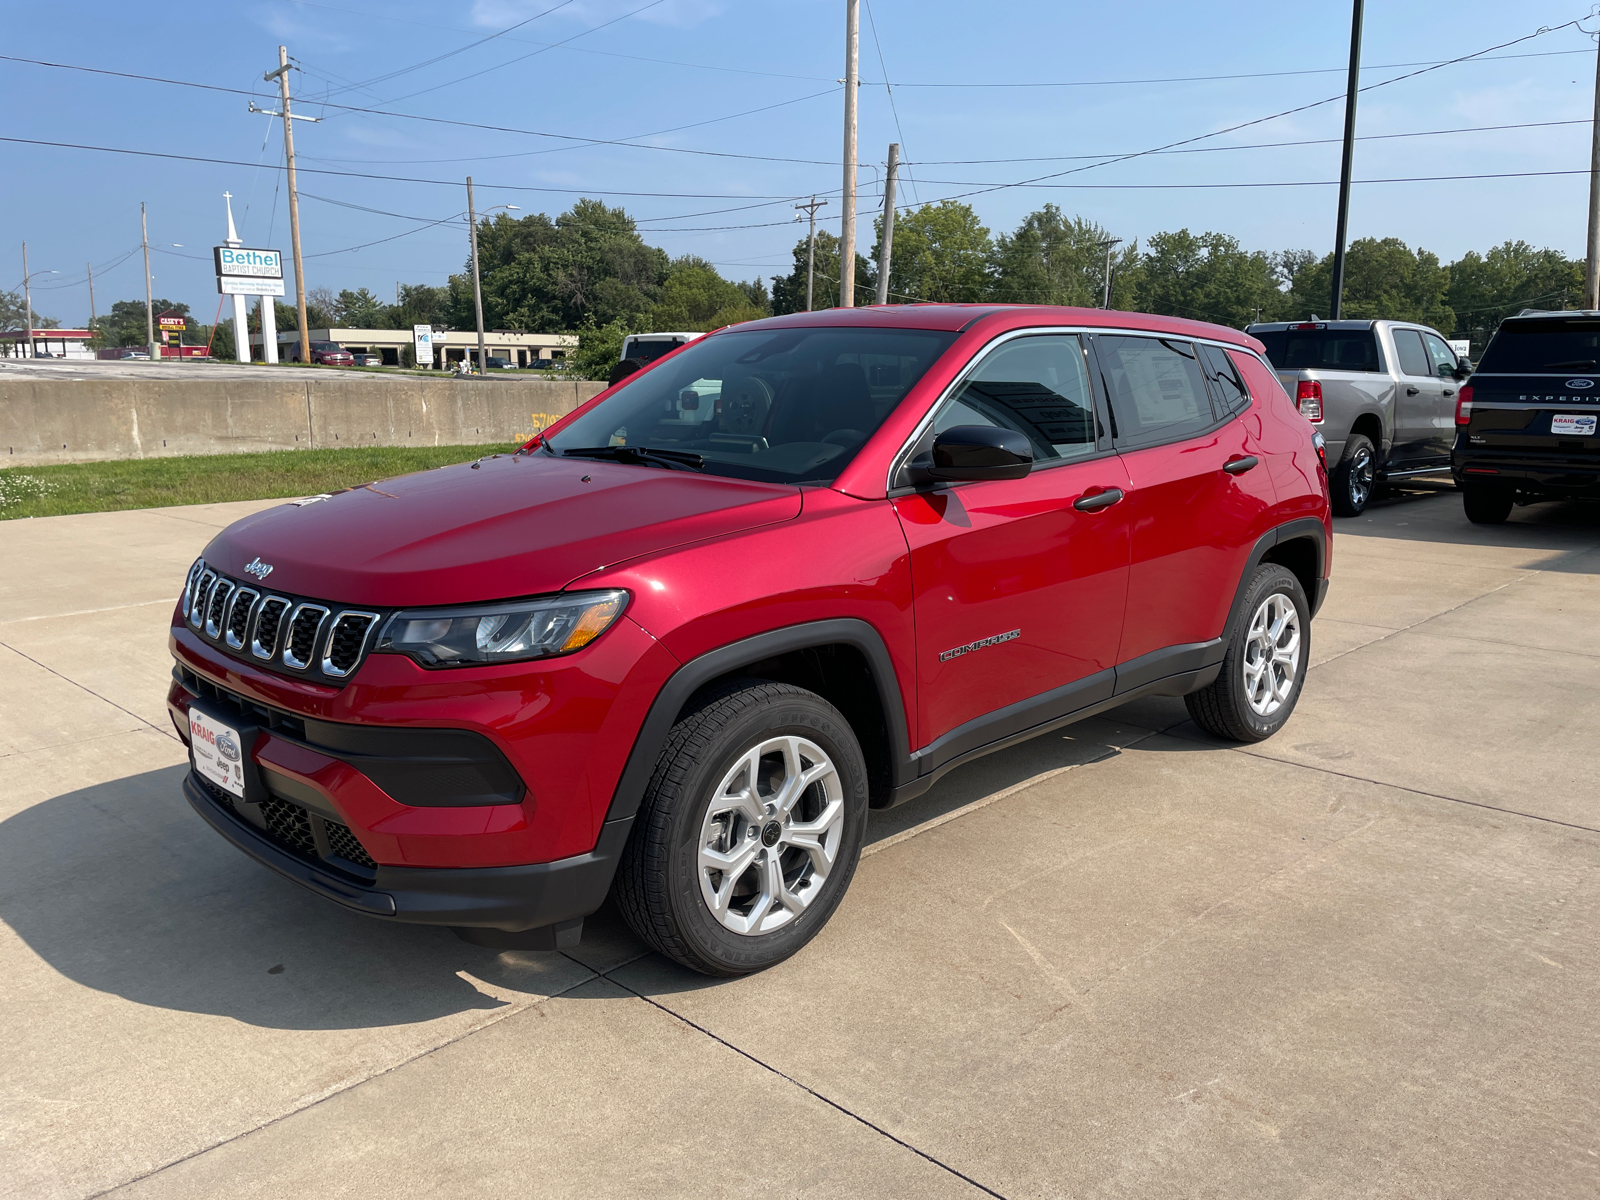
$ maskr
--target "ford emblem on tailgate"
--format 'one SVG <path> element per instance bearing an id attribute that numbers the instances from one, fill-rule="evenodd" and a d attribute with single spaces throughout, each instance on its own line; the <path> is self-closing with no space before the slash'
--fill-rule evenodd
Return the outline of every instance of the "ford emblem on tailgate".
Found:
<path id="1" fill-rule="evenodd" d="M 254 575 L 259 579 L 264 580 L 273 570 L 272 565 L 262 563 L 258 556 L 244 568 L 244 572 Z"/>
<path id="2" fill-rule="evenodd" d="M 1582 391 L 1595 387 L 1595 381 L 1587 378 L 1576 378 L 1567 380 L 1565 386 L 1570 389 Z"/>

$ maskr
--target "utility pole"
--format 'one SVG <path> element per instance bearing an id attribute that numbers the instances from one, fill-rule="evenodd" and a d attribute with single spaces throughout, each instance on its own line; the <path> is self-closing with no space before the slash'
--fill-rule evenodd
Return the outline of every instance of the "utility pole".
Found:
<path id="1" fill-rule="evenodd" d="M 806 311 L 812 311 L 814 300 L 814 269 L 816 226 L 816 210 L 829 202 L 825 199 L 819 200 L 814 195 L 809 203 L 795 206 L 797 211 L 808 212 L 810 223 L 808 241 Z"/>
<path id="2" fill-rule="evenodd" d="M 846 43 L 845 114 L 843 171 L 842 232 L 840 247 L 839 304 L 846 308 L 854 306 L 855 245 L 856 240 L 857 112 L 859 41 L 859 0 L 846 0 L 847 18 Z"/>
<path id="3" fill-rule="evenodd" d="M 153 298 L 150 269 L 147 221 L 145 202 L 141 202 L 141 221 L 143 253 L 146 282 L 147 306 L 147 346 L 151 362 L 155 363 L 160 361 L 160 349 L 155 340 L 153 310 Z"/>
<path id="4" fill-rule="evenodd" d="M 263 75 L 264 81 L 270 82 L 276 79 L 280 86 L 281 114 L 283 120 L 292 247 L 296 285 L 296 303 L 300 343 L 299 360 L 303 363 L 310 363 L 308 322 L 307 318 L 297 191 L 295 154 L 292 131 L 294 118 L 291 112 L 288 73 L 290 69 L 286 47 L 279 46 L 279 68 Z"/>
<path id="5" fill-rule="evenodd" d="M 1097 244 L 1105 250 L 1105 263 L 1103 279 L 1103 299 L 1102 308 L 1109 310 L 1110 304 L 1112 271 L 1111 256 L 1113 247 L 1121 242 L 1121 238 L 1112 238 Z"/>
<path id="6" fill-rule="evenodd" d="M 1595 99 L 1595 119 L 1592 129 L 1590 192 L 1589 200 L 1587 269 L 1584 308 L 1591 310 L 1600 309 L 1600 48 L 1597 48 Z"/>
<path id="7" fill-rule="evenodd" d="M 22 244 L 22 256 L 24 271 L 25 315 L 25 327 L 23 333 L 23 339 L 27 349 L 27 353 L 21 357 L 34 357 L 33 351 L 31 293 L 26 244 L 24 240 Z"/>
<path id="8" fill-rule="evenodd" d="M 878 276 L 875 303 L 882 306 L 888 303 L 890 272 L 895 211 L 895 195 L 899 154 L 899 143 L 889 144 L 887 169 L 885 181 L 884 210 L 878 269 Z"/>
<path id="9" fill-rule="evenodd" d="M 1348 74 L 1341 175 L 1331 289 L 1330 320 L 1341 319 L 1347 232 L 1360 71 L 1360 58 L 1364 0 L 1353 0 L 1351 42 Z"/>
<path id="10" fill-rule="evenodd" d="M 486 360 L 485 337 L 475 213 L 472 178 L 468 176 L 466 181 L 469 207 L 468 211 L 470 232 L 471 260 L 476 318 L 479 369 L 480 375 L 486 377 L 487 369 Z"/>
<path id="11" fill-rule="evenodd" d="M 96 319 L 96 314 L 92 275 L 92 264 L 86 264 L 88 283 L 90 310 L 90 328 L 93 329 L 94 322 Z"/>

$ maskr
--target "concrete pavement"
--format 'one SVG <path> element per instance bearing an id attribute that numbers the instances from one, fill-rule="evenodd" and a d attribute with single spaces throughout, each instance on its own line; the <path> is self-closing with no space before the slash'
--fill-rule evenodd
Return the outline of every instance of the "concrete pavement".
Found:
<path id="1" fill-rule="evenodd" d="M 873 819 L 867 856 L 834 922 L 799 958 L 747 981 L 710 982 L 648 953 L 604 910 L 573 954 L 493 953 L 432 930 L 387 926 L 346 914 L 248 863 L 192 816 L 177 791 L 185 757 L 164 716 L 165 622 L 185 568 L 216 528 L 269 502 L 0 523 L 0 1071 L 0 1196 L 570 1195 L 1568 1197 L 1600 1191 L 1600 817 L 1592 743 L 1600 717 L 1600 511 L 1568 505 L 1520 509 L 1504 528 L 1468 526 L 1455 493 L 1416 493 L 1337 526 L 1333 589 L 1312 631 L 1313 668 L 1299 710 L 1278 737 L 1245 751 L 1212 743 L 1187 721 L 1181 700 L 1146 700 L 962 768 L 921 800 Z"/>

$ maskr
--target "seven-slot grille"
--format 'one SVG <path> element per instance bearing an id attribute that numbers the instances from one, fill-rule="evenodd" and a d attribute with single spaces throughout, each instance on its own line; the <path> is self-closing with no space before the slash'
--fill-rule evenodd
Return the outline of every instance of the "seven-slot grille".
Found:
<path id="1" fill-rule="evenodd" d="M 337 608 L 314 601 L 300 600 L 259 590 L 223 576 L 203 561 L 198 561 L 189 573 L 181 603 L 182 614 L 190 628 L 223 647 L 274 668 L 329 681 L 345 680 L 358 668 L 380 622 L 381 613 Z"/>

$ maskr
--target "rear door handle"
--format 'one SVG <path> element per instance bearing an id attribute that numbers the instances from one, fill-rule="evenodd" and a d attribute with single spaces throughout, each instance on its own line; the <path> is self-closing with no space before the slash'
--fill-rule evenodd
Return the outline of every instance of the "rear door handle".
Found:
<path id="1" fill-rule="evenodd" d="M 1124 497 L 1124 493 L 1121 489 L 1112 487 L 1100 490 L 1091 494 L 1086 494 L 1077 499 L 1073 504 L 1074 509 L 1083 512 L 1092 512 L 1107 508 L 1121 501 Z"/>
<path id="2" fill-rule="evenodd" d="M 1224 464 L 1222 469 L 1229 474 L 1237 475 L 1249 471 L 1258 465 L 1259 459 L 1255 456 L 1244 456 L 1229 461 Z"/>
<path id="3" fill-rule="evenodd" d="M 1419 394 L 1419 389 L 1414 386 L 1407 386 L 1406 393 L 1409 396 L 1414 396 Z"/>

